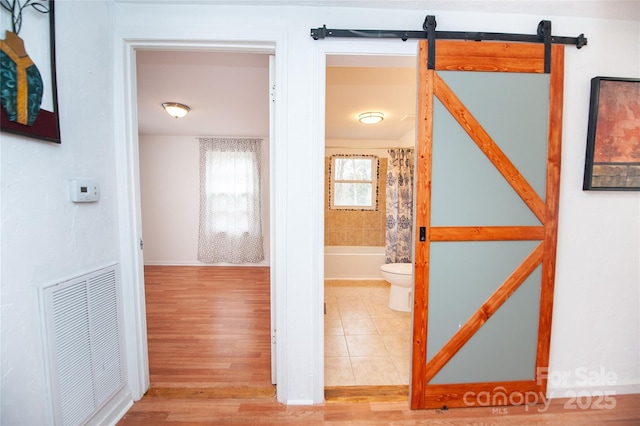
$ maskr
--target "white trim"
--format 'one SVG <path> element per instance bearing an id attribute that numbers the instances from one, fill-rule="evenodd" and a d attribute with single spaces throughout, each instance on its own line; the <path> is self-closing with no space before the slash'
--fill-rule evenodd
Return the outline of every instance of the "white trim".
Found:
<path id="1" fill-rule="evenodd" d="M 549 387 L 547 390 L 546 397 L 550 399 L 558 399 L 582 397 L 590 396 L 595 397 L 603 395 L 609 395 L 613 396 L 617 395 L 634 394 L 640 394 L 640 384 L 628 384 L 626 385 L 598 386 L 590 386 L 586 387 L 582 386 L 570 387 L 557 387 L 553 388 Z"/>
<path id="2" fill-rule="evenodd" d="M 277 329 L 276 322 L 276 313 L 277 311 L 275 282 L 276 284 L 275 268 L 270 268 L 270 325 L 271 347 L 271 376 L 272 384 L 277 384 L 277 363 L 278 357 L 277 353 L 276 334 Z M 276 141 L 276 131 L 275 116 L 277 99 L 276 61 L 275 55 L 271 54 L 269 56 L 269 137 L 270 145 Z M 274 235 L 275 223 L 275 216 L 273 213 L 273 207 L 275 204 L 275 197 L 274 193 L 275 187 L 271 184 L 269 194 L 269 204 L 271 208 L 269 216 L 269 230 L 270 234 L 269 243 L 269 264 L 273 259 L 272 255 L 275 251 Z M 269 153 L 269 182 L 275 182 L 275 175 L 274 158 L 275 150 L 270 148 Z"/>
<path id="3" fill-rule="evenodd" d="M 128 389 L 124 388 L 112 397 L 108 403 L 95 414 L 92 418 L 87 421 L 86 425 L 116 425 L 118 422 L 127 412 L 133 405 L 133 399 Z"/>
<path id="4" fill-rule="evenodd" d="M 313 379 L 313 398 L 315 403 L 323 403 L 325 399 L 324 362 L 325 347 L 324 342 L 324 233 L 325 167 L 324 163 L 325 153 L 325 105 L 326 57 L 321 48 L 323 43 L 315 44 L 313 75 L 313 97 L 316 101 L 311 104 L 313 120 L 312 161 L 311 167 L 312 185 L 310 189 L 312 196 L 312 245 L 311 250 L 313 262 L 312 279 L 312 341 L 316 343 L 312 361 L 314 375 Z"/>
<path id="5" fill-rule="evenodd" d="M 277 397 L 278 402 L 286 402 L 289 394 L 287 379 L 288 372 L 286 355 L 287 349 L 287 267 L 286 227 L 287 219 L 287 188 L 286 183 L 288 178 L 287 167 L 278 167 L 287 163 L 288 135 L 286 131 L 287 125 L 286 115 L 288 110 L 288 89 L 286 83 L 288 76 L 286 47 L 288 42 L 284 34 L 277 38 L 273 38 L 275 45 L 275 78 L 278 103 L 272 123 L 275 138 L 270 140 L 270 203 L 271 207 L 270 218 L 270 254 L 272 293 L 275 293 L 275 327 L 277 331 L 276 369 Z"/>
<path id="6" fill-rule="evenodd" d="M 286 138 L 284 114 L 286 110 L 286 62 L 285 37 L 281 34 L 270 34 L 253 37 L 262 41 L 240 41 L 248 38 L 246 34 L 238 36 L 238 40 L 226 40 L 225 36 L 218 40 L 172 40 L 164 34 L 144 38 L 119 34 L 115 35 L 114 81 L 115 111 L 123 111 L 114 118 L 115 139 L 122 141 L 115 147 L 118 203 L 118 215 L 120 223 L 120 258 L 123 286 L 125 342 L 127 373 L 127 381 L 134 399 L 139 400 L 150 386 L 147 343 L 143 269 L 143 257 L 139 247 L 139 240 L 142 236 L 141 227 L 137 119 L 135 49 L 165 49 L 223 51 L 276 54 L 277 79 L 280 95 L 280 104 L 276 112 L 275 123 L 278 141 L 270 141 L 270 156 L 273 160 L 271 167 L 277 169 L 276 163 L 286 163 Z M 286 168 L 281 167 L 273 172 L 270 188 L 274 202 L 270 207 L 273 226 L 271 230 L 271 279 L 276 288 L 277 306 L 286 307 L 286 258 L 284 229 L 286 222 Z M 277 398 L 279 402 L 287 402 L 285 350 L 278 350 L 277 355 Z M 279 347 L 286 347 L 286 310 L 280 309 L 276 314 Z"/>
<path id="7" fill-rule="evenodd" d="M 313 400 L 301 399 L 303 400 L 291 400 L 287 401 L 287 405 L 292 405 L 303 406 L 314 405 L 315 401 Z"/>
<path id="8" fill-rule="evenodd" d="M 239 264 L 225 263 L 218 263 L 212 264 L 204 263 L 196 261 L 145 261 L 144 264 L 146 266 L 192 266 L 215 267 L 219 266 L 244 267 L 269 267 L 271 263 L 264 261 L 257 263 L 243 263 Z"/>
<path id="9" fill-rule="evenodd" d="M 121 39 L 116 41 L 114 51 L 114 104 L 122 106 L 113 110 L 121 110 L 123 114 L 114 116 L 114 137 L 125 142 L 115 145 L 116 173 L 117 184 L 121 274 L 123 298 L 123 316 L 127 373 L 127 382 L 134 400 L 139 400 L 150 386 L 149 376 L 143 277 L 141 273 L 143 266 L 142 254 L 139 248 L 139 240 L 142 236 L 140 225 L 141 221 L 139 204 L 140 196 L 139 191 L 138 148 L 136 96 L 136 77 L 134 45 Z"/>

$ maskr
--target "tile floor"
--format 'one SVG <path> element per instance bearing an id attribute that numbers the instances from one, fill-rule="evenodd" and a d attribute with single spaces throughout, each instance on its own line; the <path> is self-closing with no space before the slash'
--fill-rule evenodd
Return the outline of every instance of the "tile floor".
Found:
<path id="1" fill-rule="evenodd" d="M 325 285 L 325 301 L 326 305 L 325 326 L 325 386 L 384 385 L 408 385 L 410 374 L 409 368 L 411 329 L 411 314 L 395 311 L 388 307 L 389 284 L 384 281 L 326 280 Z"/>

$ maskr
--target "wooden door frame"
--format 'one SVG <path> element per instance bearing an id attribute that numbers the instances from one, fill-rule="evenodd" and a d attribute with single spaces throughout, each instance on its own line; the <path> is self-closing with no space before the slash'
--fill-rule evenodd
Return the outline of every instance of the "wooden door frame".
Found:
<path id="1" fill-rule="evenodd" d="M 411 409 L 480 406 L 478 400 L 461 398 L 462 394 L 485 392 L 494 395 L 497 389 L 506 396 L 502 399 L 490 398 L 490 405 L 515 405 L 513 395 L 522 403 L 543 403 L 546 395 L 554 285 L 558 215 L 562 125 L 564 65 L 564 46 L 553 45 L 551 51 L 550 91 L 549 95 L 547 168 L 545 201 L 540 198 L 483 129 L 463 106 L 450 112 L 541 222 L 543 226 L 510 227 L 432 227 L 430 223 L 432 172 L 432 150 L 434 95 L 451 98 L 455 96 L 437 76 L 437 70 L 486 71 L 544 73 L 545 48 L 541 44 L 445 41 L 436 41 L 436 59 L 435 70 L 419 65 L 418 78 L 418 115 L 416 151 L 416 194 L 422 190 L 426 196 L 420 199 L 416 196 L 415 217 L 415 246 L 413 345 L 412 354 Z M 539 245 L 427 364 L 428 307 L 430 242 L 435 241 L 501 241 L 506 240 L 540 240 Z M 542 273 L 535 374 L 534 379 L 502 382 L 427 385 L 428 381 L 443 367 L 519 286 L 530 272 L 542 263 Z M 428 41 L 420 41 L 418 58 L 421 64 L 427 64 Z M 426 240 L 420 241 L 420 227 L 426 228 Z M 469 54 L 469 46 L 473 46 L 473 54 Z"/>

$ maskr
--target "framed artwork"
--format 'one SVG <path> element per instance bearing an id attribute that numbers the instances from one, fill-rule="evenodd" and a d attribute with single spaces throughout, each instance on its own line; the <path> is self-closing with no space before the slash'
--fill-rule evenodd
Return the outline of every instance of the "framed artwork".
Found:
<path id="1" fill-rule="evenodd" d="M 0 82 L 1 103 L 0 112 L 0 131 L 56 143 L 61 143 L 57 99 L 55 48 L 54 0 L 0 0 L 3 27 L 1 36 L 5 36 L 0 42 L 1 75 Z M 7 22 L 10 26 L 5 28 Z"/>
<path id="2" fill-rule="evenodd" d="M 596 77 L 591 80 L 591 91 L 585 168 L 583 190 L 640 190 L 640 79 L 604 77 Z"/>

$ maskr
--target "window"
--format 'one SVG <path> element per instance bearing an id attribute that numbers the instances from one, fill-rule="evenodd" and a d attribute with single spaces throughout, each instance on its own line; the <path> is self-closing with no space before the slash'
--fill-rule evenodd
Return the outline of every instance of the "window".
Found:
<path id="1" fill-rule="evenodd" d="M 378 189 L 377 185 L 379 166 L 379 162 L 378 158 L 374 156 L 352 155 L 335 155 L 331 157 L 330 172 L 330 208 L 336 210 L 377 210 L 377 195 Z"/>
<path id="2" fill-rule="evenodd" d="M 209 211 L 208 219 L 206 223 L 206 230 L 211 233 L 222 232 L 237 236 L 251 231 L 252 225 L 250 218 L 255 209 L 254 204 L 260 191 L 256 186 L 258 179 L 258 171 L 254 153 L 248 152 L 225 152 L 211 151 L 206 153 L 206 174 L 205 185 L 206 201 Z"/>
<path id="3" fill-rule="evenodd" d="M 264 259 L 261 223 L 260 188 L 260 139 L 224 139 L 200 138 L 200 223 L 198 247 L 198 260 L 205 263 L 255 263 Z"/>

